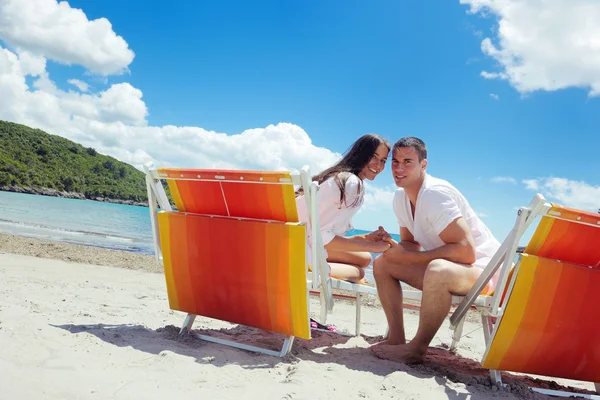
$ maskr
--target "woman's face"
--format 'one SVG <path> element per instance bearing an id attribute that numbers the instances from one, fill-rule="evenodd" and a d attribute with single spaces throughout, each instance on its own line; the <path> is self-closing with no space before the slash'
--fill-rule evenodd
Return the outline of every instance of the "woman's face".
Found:
<path id="1" fill-rule="evenodd" d="M 384 169 L 387 159 L 389 152 L 388 147 L 384 144 L 380 144 L 371 158 L 368 164 L 360 171 L 359 176 L 362 179 L 374 180 L 377 175 Z"/>

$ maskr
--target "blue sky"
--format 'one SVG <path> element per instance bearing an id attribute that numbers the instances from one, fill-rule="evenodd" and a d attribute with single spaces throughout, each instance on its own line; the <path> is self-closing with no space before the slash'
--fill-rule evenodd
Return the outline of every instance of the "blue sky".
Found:
<path id="1" fill-rule="evenodd" d="M 175 3 L 135 1 L 68 1 L 59 6 L 55 0 L 32 0 L 27 7 L 16 0 L 0 0 L 0 43 L 6 60 L 0 59 L 0 76 L 5 75 L 5 103 L 0 100 L 0 118 L 25 123 L 69 138 L 136 165 L 149 160 L 164 165 L 204 167 L 299 168 L 306 162 L 316 170 L 331 162 L 362 134 L 375 132 L 393 142 L 403 136 L 419 136 L 429 147 L 429 174 L 448 180 L 461 190 L 499 240 L 509 233 L 518 207 L 527 204 L 536 191 L 559 203 L 594 210 L 600 207 L 600 163 L 598 155 L 600 115 L 600 47 L 592 40 L 600 35 L 600 7 L 579 0 L 566 4 L 558 0 L 543 2 L 547 17 L 539 17 L 540 1 L 461 0 L 426 2 L 322 2 L 244 1 L 183 1 Z M 393 233 L 398 230 L 390 206 L 394 187 L 389 168 L 370 184 L 368 202 L 354 220 L 354 227 L 367 230 L 382 224 Z M 25 34 L 18 25 L 31 27 Z"/>

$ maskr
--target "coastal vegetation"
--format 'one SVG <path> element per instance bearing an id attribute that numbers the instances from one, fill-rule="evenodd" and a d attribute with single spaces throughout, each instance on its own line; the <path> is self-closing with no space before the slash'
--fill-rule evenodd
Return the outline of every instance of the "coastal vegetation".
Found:
<path id="1" fill-rule="evenodd" d="M 144 173 L 134 167 L 109 156 L 98 153 L 93 147 L 86 147 L 62 137 L 49 134 L 41 130 L 10 122 L 0 121 L 0 190 L 20 192 L 132 204 L 143 205 L 147 204 L 147 196 Z"/>

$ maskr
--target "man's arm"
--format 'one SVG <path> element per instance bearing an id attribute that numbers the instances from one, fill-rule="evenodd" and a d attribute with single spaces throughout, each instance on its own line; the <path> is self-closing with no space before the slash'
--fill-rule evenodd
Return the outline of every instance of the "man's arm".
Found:
<path id="1" fill-rule="evenodd" d="M 405 250 L 410 251 L 418 252 L 421 250 L 421 246 L 414 238 L 411 232 L 405 227 L 400 227 L 400 235 L 401 241 L 398 245 L 402 246 Z"/>
<path id="2" fill-rule="evenodd" d="M 436 259 L 444 259 L 455 262 L 465 264 L 472 264 L 476 261 L 475 254 L 475 247 L 473 239 L 468 226 L 463 217 L 459 217 L 450 223 L 440 234 L 441 240 L 446 244 L 430 251 L 419 251 L 420 249 L 415 250 L 414 244 L 411 249 L 401 245 L 402 242 L 384 253 L 384 257 L 391 262 L 407 265 L 426 265 Z M 415 243 L 413 237 L 412 244 L 409 239 L 407 246 L 410 246 Z"/>

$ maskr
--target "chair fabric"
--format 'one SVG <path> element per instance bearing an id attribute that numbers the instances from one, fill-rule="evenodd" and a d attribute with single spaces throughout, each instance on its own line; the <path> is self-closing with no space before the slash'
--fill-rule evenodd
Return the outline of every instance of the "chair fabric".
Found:
<path id="1" fill-rule="evenodd" d="M 200 214 L 205 214 L 290 222 L 299 222 L 295 201 L 294 186 L 289 172 L 254 171 L 227 171 L 161 168 L 157 170 L 160 177 L 166 179 L 175 204 L 179 211 Z"/>
<path id="2" fill-rule="evenodd" d="M 504 314 L 482 363 L 483 368 L 498 370 L 504 370 L 585 381 L 600 381 L 600 346 L 595 345 L 600 341 L 600 314 L 597 310 L 600 303 L 600 269 L 524 254 L 521 260 L 513 287 Z"/>
<path id="3" fill-rule="evenodd" d="M 169 303 L 172 309 L 196 315 L 200 315 L 299 337 L 310 339 L 304 257 L 297 256 L 305 252 L 305 226 L 297 223 L 267 223 L 260 221 L 221 218 L 177 212 L 160 211 L 158 217 Z"/>

